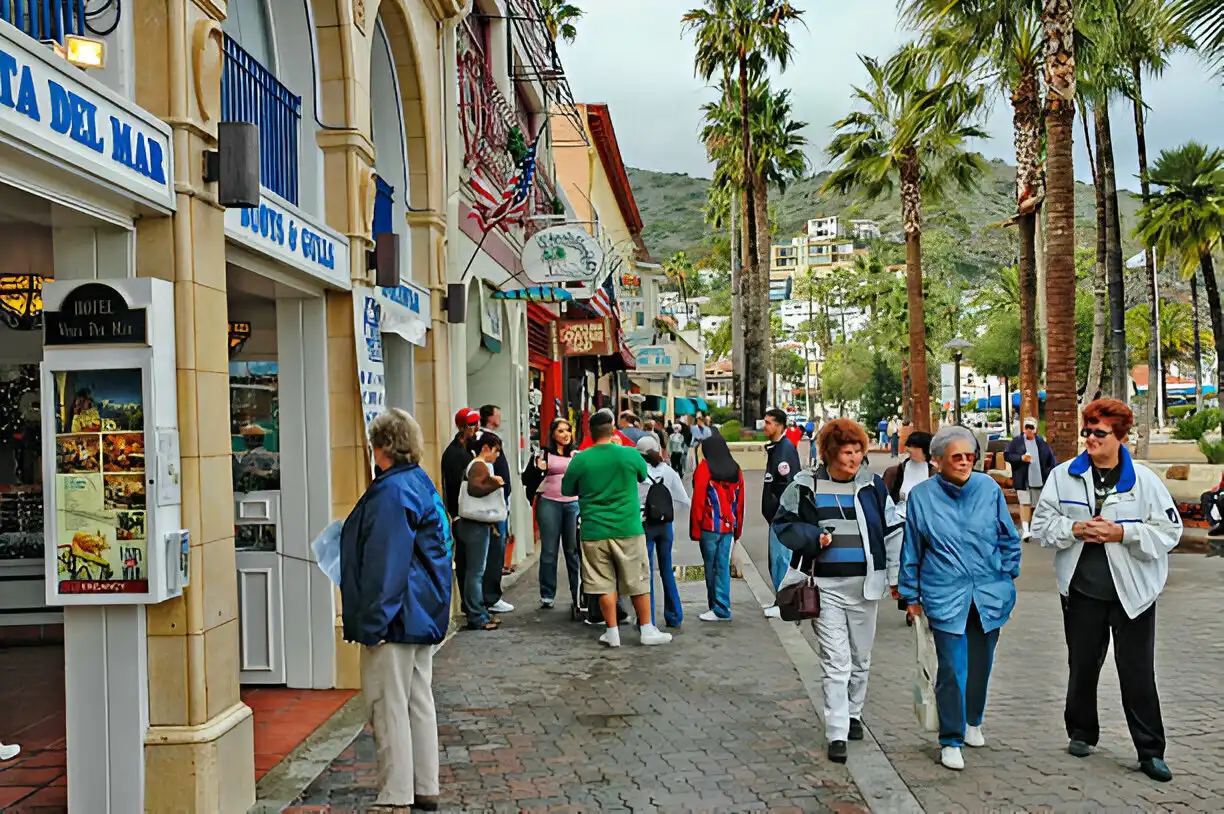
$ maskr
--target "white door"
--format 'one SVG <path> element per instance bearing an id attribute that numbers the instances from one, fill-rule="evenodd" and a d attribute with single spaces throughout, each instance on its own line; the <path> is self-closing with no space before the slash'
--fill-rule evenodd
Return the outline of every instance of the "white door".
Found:
<path id="1" fill-rule="evenodd" d="M 235 495 L 236 557 L 240 634 L 240 681 L 244 684 L 286 684 L 282 590 L 283 582 L 281 546 L 280 492 L 253 492 Z"/>

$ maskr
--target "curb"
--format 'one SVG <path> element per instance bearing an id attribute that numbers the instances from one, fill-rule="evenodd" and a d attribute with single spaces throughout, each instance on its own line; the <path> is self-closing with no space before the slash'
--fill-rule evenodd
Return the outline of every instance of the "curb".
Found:
<path id="1" fill-rule="evenodd" d="M 853 745 L 847 766 L 854 782 L 874 814 L 924 814 L 924 810 L 890 762 L 864 720 L 865 739 L 859 744 Z M 795 624 L 771 619 L 770 624 L 786 652 L 804 685 L 818 718 L 822 717 L 823 697 L 820 681 L 822 673 L 818 656 Z M 772 604 L 773 594 L 750 557 L 740 552 L 738 558 L 745 580 L 753 594 L 762 607 Z"/>

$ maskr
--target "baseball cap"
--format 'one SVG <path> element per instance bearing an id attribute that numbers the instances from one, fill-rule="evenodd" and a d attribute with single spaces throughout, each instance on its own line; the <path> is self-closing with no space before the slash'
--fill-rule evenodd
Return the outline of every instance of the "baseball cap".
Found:
<path id="1" fill-rule="evenodd" d="M 1034 418 L 1030 417 L 1024 419 L 1023 424 L 1023 428 L 1031 428 L 1036 429 L 1038 426 L 1038 421 Z"/>
<path id="2" fill-rule="evenodd" d="M 661 452 L 660 444 L 657 438 L 651 435 L 646 435 L 639 439 L 636 444 L 637 450 L 644 455 L 650 452 Z"/>
<path id="3" fill-rule="evenodd" d="M 459 409 L 455 415 L 455 423 L 458 428 L 461 428 L 479 423 L 479 412 L 466 407 Z"/>

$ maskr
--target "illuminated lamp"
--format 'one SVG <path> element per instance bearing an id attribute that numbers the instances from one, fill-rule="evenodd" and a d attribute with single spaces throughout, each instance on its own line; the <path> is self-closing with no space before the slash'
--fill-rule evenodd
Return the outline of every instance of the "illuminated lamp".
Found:
<path id="1" fill-rule="evenodd" d="M 65 58 L 70 64 L 83 69 L 102 69 L 105 65 L 105 42 L 74 35 L 66 35 L 64 44 Z"/>

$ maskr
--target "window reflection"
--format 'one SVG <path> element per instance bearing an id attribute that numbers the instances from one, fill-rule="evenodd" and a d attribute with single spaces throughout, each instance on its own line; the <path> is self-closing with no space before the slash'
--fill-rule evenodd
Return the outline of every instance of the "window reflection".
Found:
<path id="1" fill-rule="evenodd" d="M 280 482 L 277 362 L 230 362 L 231 445 L 233 457 L 234 492 L 241 493 L 280 490 Z"/>

